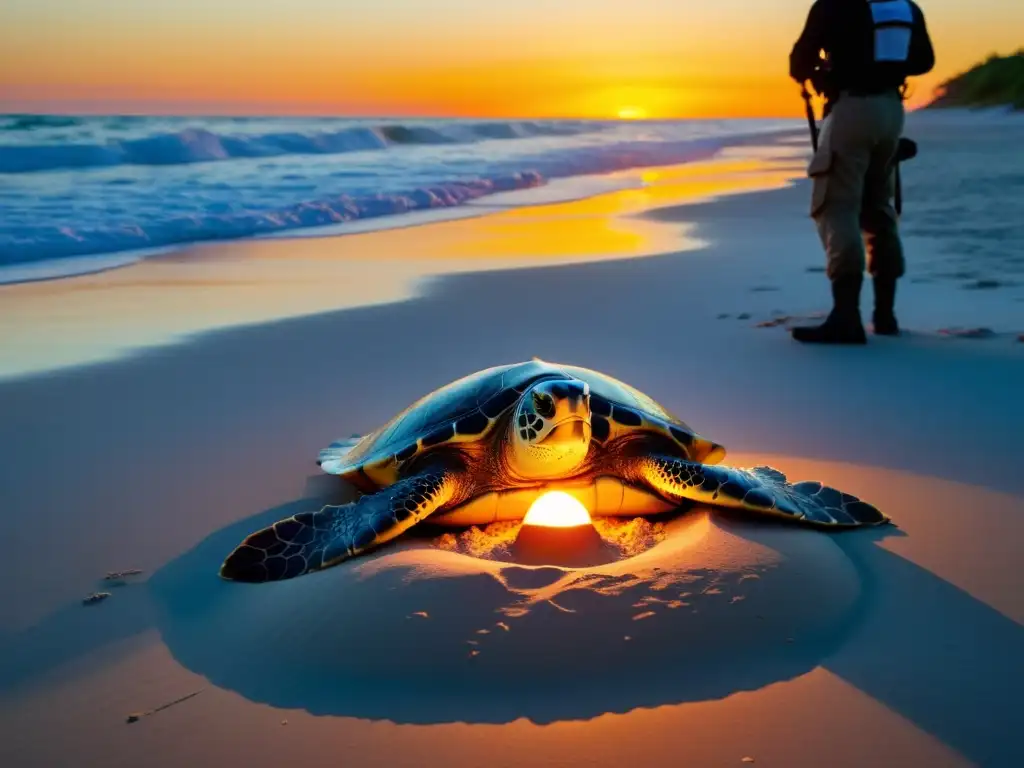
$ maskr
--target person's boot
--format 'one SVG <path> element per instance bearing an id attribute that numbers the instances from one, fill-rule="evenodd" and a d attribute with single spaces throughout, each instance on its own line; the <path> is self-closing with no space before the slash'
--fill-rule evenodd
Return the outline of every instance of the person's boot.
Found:
<path id="1" fill-rule="evenodd" d="M 897 336 L 900 332 L 897 320 L 894 313 L 894 307 L 896 287 L 896 279 L 891 277 L 875 276 L 873 280 L 874 293 L 873 330 L 876 335 Z"/>
<path id="2" fill-rule="evenodd" d="M 823 324 L 816 326 L 803 326 L 792 328 L 791 335 L 795 340 L 806 343 L 847 344 L 866 344 L 866 336 L 860 315 L 859 302 L 863 276 L 859 274 L 839 276 L 832 283 L 833 308 Z"/>

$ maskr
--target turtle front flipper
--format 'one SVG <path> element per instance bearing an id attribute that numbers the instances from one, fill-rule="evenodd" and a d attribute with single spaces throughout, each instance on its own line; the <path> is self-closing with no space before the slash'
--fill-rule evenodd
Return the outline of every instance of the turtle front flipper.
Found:
<path id="1" fill-rule="evenodd" d="M 221 566 L 220 575 L 225 579 L 247 582 L 262 582 L 286 579 L 332 566 L 389 541 L 456 498 L 462 481 L 458 473 L 443 469 L 412 476 L 374 494 L 364 496 L 349 504 L 323 507 L 320 511 L 301 513 L 277 522 L 247 537 L 227 558 Z"/>
<path id="2" fill-rule="evenodd" d="M 668 497 L 746 510 L 755 513 L 783 517 L 803 523 L 822 526 L 849 527 L 876 525 L 888 522 L 889 518 L 873 506 L 851 495 L 817 482 L 789 483 L 783 473 L 768 467 L 740 469 L 725 466 L 694 463 L 672 457 L 656 456 L 637 457 L 633 475 L 656 491 Z"/>

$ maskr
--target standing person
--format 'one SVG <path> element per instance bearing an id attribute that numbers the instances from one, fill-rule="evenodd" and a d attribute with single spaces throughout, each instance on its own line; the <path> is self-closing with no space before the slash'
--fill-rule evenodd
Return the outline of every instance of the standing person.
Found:
<path id="1" fill-rule="evenodd" d="M 903 90 L 907 77 L 925 74 L 934 67 L 934 54 L 923 13 L 914 0 L 815 0 L 802 33 L 790 52 L 790 76 L 800 84 L 810 80 L 827 101 L 817 150 L 807 169 L 813 180 L 811 212 L 827 256 L 827 273 L 832 285 L 833 309 L 822 325 L 793 328 L 792 337 L 801 342 L 863 344 L 867 342 L 859 307 L 865 264 L 874 281 L 874 333 L 896 336 L 899 332 L 894 312 L 896 281 L 904 272 L 904 256 L 893 205 L 895 158 L 904 123 Z"/>

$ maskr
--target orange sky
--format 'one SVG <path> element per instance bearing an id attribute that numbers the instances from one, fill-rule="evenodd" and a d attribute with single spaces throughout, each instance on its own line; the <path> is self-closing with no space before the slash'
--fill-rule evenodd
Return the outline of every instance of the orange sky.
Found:
<path id="1" fill-rule="evenodd" d="M 9 111 L 74 111 L 406 115 L 614 117 L 621 113 L 653 117 L 763 116 L 800 114 L 801 104 L 786 74 L 788 52 L 810 5 L 802 0 L 704 0 L 614 0 L 491 0 L 489 5 L 476 0 L 295 0 L 273 3 L 269 0 L 150 0 L 150 4 L 128 0 L 94 0 L 71 12 L 60 0 L 6 0 L 0 12 L 0 108 Z M 937 72 L 915 83 L 919 101 L 941 80 L 993 51 L 1010 52 L 1024 43 L 1024 3 L 980 0 L 968 5 L 950 0 L 923 1 L 939 56 Z"/>

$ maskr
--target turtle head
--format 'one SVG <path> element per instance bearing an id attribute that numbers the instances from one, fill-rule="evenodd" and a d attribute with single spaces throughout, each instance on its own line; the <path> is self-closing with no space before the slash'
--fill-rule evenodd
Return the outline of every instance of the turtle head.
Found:
<path id="1" fill-rule="evenodd" d="M 520 399 L 509 427 L 510 449 L 508 459 L 512 472 L 525 479 L 551 479 L 569 475 L 583 464 L 589 450 L 591 433 L 590 389 L 585 381 L 573 380 L 548 380 L 539 382 L 525 392 Z"/>

